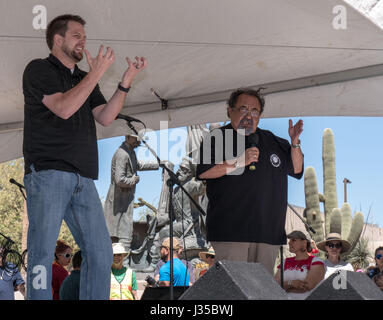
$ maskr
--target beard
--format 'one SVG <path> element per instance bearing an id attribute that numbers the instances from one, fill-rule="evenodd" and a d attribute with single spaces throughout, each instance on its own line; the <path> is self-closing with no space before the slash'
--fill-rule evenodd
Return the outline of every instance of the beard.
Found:
<path id="1" fill-rule="evenodd" d="M 73 59 L 76 63 L 80 62 L 83 58 L 83 53 L 81 52 L 76 52 L 75 49 L 71 50 L 65 43 L 62 46 L 62 51 L 69 57 Z"/>

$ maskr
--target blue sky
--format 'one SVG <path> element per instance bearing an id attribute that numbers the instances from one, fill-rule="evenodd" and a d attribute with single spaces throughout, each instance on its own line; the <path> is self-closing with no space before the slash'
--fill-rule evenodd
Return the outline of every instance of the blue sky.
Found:
<path id="1" fill-rule="evenodd" d="M 375 223 L 383 228 L 383 170 L 382 166 L 383 154 L 383 118 L 375 117 L 308 117 L 302 118 L 304 122 L 304 130 L 301 136 L 302 149 L 305 156 L 305 167 L 313 166 L 316 171 L 319 192 L 323 193 L 322 146 L 322 136 L 325 128 L 330 128 L 334 131 L 335 146 L 338 206 L 341 206 L 344 200 L 344 188 L 343 179 L 348 178 L 352 183 L 347 185 L 347 199 L 353 211 L 363 211 L 366 221 L 369 210 L 371 211 L 368 219 L 368 223 Z M 106 198 L 110 182 L 110 163 L 115 151 L 125 138 L 123 136 L 98 141 L 99 151 L 99 179 L 95 182 L 102 201 Z M 135 198 L 141 197 L 157 207 L 162 183 L 161 178 L 161 170 L 156 171 L 139 172 L 140 181 L 137 186 Z M 279 118 L 277 119 L 261 119 L 259 124 L 260 128 L 269 130 L 279 136 L 289 140 L 288 131 L 288 118 Z M 300 181 L 289 177 L 289 191 L 288 200 L 291 205 L 305 206 L 303 177 Z M 186 128 L 170 129 L 169 136 L 168 149 L 177 149 L 179 153 L 184 151 L 185 140 L 177 134 L 184 130 L 186 137 Z M 149 145 L 157 139 L 160 141 L 159 134 L 166 133 L 158 131 L 149 135 Z M 145 151 L 142 146 L 137 149 L 139 160 Z M 292 118 L 295 123 L 299 118 Z M 141 209 L 134 209 L 136 214 Z M 169 154 L 174 160 L 175 155 Z M 179 163 L 175 163 L 177 169 Z"/>

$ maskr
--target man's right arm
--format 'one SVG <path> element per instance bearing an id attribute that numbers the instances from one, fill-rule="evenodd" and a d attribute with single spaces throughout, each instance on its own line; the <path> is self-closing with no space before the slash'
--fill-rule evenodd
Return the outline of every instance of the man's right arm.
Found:
<path id="1" fill-rule="evenodd" d="M 219 178 L 232 172 L 237 169 L 235 166 L 237 159 L 232 159 L 224 161 L 221 163 L 217 164 L 199 175 L 199 179 L 203 180 L 208 179 L 212 179 Z"/>
<path id="2" fill-rule="evenodd" d="M 65 120 L 71 117 L 74 113 L 78 111 L 88 98 L 106 71 L 114 61 L 114 54 L 111 48 L 107 48 L 105 55 L 103 55 L 104 48 L 102 45 L 96 58 L 91 58 L 90 53 L 86 51 L 87 60 L 90 67 L 90 71 L 80 82 L 80 83 L 71 89 L 63 93 L 59 92 L 49 95 L 45 95 L 42 101 L 45 106 L 57 116 Z"/>
<path id="3" fill-rule="evenodd" d="M 240 157 L 224 161 L 214 166 L 202 173 L 198 176 L 200 180 L 220 178 L 225 175 L 227 175 L 236 170 L 244 167 L 250 165 L 253 161 L 258 162 L 259 149 L 257 147 L 253 147 L 245 150 L 245 151 Z"/>
<path id="4" fill-rule="evenodd" d="M 74 113 L 78 111 L 88 98 L 93 90 L 96 86 L 101 77 L 100 74 L 94 73 L 89 72 L 81 81 L 80 83 L 71 89 L 63 93 L 59 92 L 49 95 L 45 95 L 42 101 L 45 106 L 57 116 L 65 120 L 71 117 Z"/>

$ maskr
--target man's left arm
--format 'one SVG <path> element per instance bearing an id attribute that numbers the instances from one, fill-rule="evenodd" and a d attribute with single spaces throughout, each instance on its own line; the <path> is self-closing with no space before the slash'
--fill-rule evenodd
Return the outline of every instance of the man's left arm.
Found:
<path id="1" fill-rule="evenodd" d="M 162 287 L 163 286 L 170 286 L 170 271 L 164 264 L 160 269 L 160 274 L 158 282 L 158 285 Z"/>
<path id="2" fill-rule="evenodd" d="M 123 106 L 126 96 L 127 92 L 121 90 L 117 88 L 115 92 L 108 102 L 105 104 L 95 107 L 92 111 L 94 117 L 97 122 L 104 126 L 108 126 L 115 120 L 117 116 L 120 112 Z M 135 57 L 136 61 L 132 62 L 127 56 L 126 60 L 128 64 L 128 68 L 125 72 L 122 78 L 120 85 L 127 90 L 129 89 L 134 79 L 137 75 L 137 74 L 147 67 L 147 60 L 143 57 Z"/>
<path id="3" fill-rule="evenodd" d="M 159 165 L 158 162 L 151 162 L 139 160 L 137 162 L 137 170 L 140 171 L 144 171 L 157 170 L 159 169 Z"/>
<path id="4" fill-rule="evenodd" d="M 302 172 L 303 170 L 303 155 L 300 146 L 300 142 L 299 137 L 303 130 L 303 122 L 304 121 L 300 120 L 293 126 L 292 120 L 290 118 L 289 123 L 289 135 L 291 139 L 291 157 L 294 170 L 294 174 L 298 174 Z"/>

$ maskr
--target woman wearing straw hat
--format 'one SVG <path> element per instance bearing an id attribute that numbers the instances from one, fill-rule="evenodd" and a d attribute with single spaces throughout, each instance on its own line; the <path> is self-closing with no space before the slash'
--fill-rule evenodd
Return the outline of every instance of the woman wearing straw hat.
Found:
<path id="1" fill-rule="evenodd" d="M 135 272 L 131 269 L 123 266 L 123 262 L 124 258 L 129 254 L 122 243 L 113 243 L 113 259 L 111 279 L 111 283 L 110 300 L 137 300 L 137 285 Z"/>
<path id="2" fill-rule="evenodd" d="M 199 255 L 200 259 L 207 263 L 208 264 L 208 268 L 200 271 L 199 276 L 200 277 L 204 274 L 205 274 L 208 269 L 214 265 L 215 259 L 215 252 L 213 248 L 214 247 L 210 247 L 208 251 L 200 252 Z"/>
<path id="3" fill-rule="evenodd" d="M 318 243 L 317 246 L 319 250 L 326 252 L 327 258 L 324 262 L 326 267 L 325 279 L 335 272 L 339 270 L 343 270 L 354 271 L 354 270 L 351 264 L 341 260 L 341 254 L 348 252 L 351 248 L 351 244 L 347 241 L 342 239 L 341 238 L 340 234 L 336 233 L 330 233 L 324 241 Z"/>

